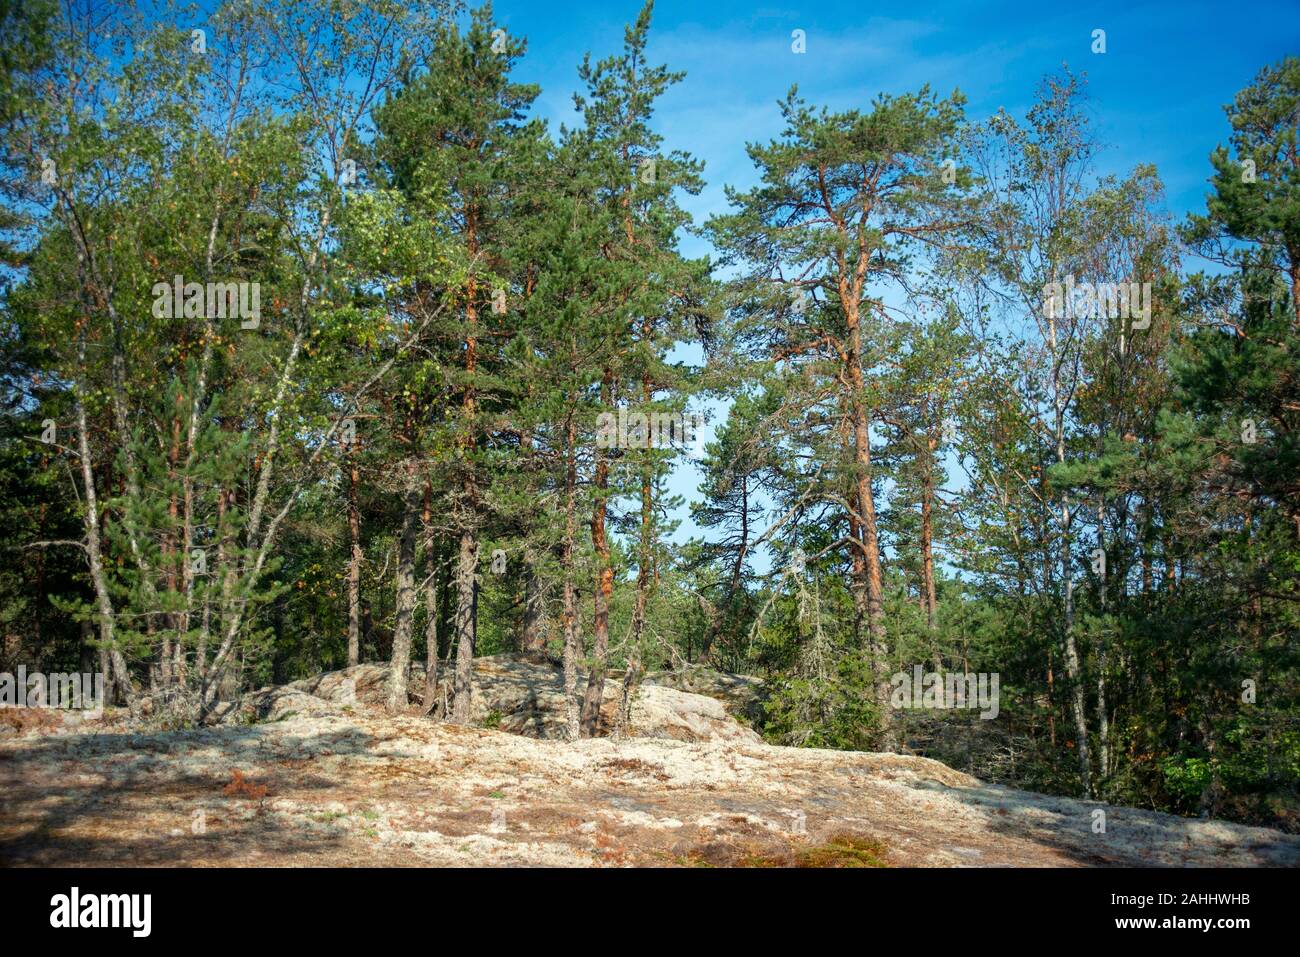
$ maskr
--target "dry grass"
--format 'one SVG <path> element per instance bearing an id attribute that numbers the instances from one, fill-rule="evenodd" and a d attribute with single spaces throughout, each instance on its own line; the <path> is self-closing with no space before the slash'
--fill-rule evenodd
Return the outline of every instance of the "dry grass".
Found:
<path id="1" fill-rule="evenodd" d="M 745 867 L 862 868 L 888 867 L 886 847 L 882 842 L 853 834 L 841 834 L 833 837 L 826 843 L 782 856 L 775 856 L 755 854 L 745 857 L 739 865 Z"/>
<path id="2" fill-rule="evenodd" d="M 264 785 L 258 785 L 246 778 L 242 771 L 235 769 L 232 774 L 232 779 L 223 790 L 224 795 L 231 797 L 245 797 L 255 800 L 260 800 L 268 795 L 268 788 Z"/>
<path id="3" fill-rule="evenodd" d="M 668 781 L 670 777 L 661 766 L 636 758 L 616 758 L 604 761 L 598 765 L 599 769 L 613 772 L 638 774 L 650 777 L 660 781 Z"/>
<path id="4" fill-rule="evenodd" d="M 17 707 L 0 708 L 0 726 L 9 727 L 21 734 L 34 729 L 51 730 L 60 724 L 60 717 L 49 709 Z"/>

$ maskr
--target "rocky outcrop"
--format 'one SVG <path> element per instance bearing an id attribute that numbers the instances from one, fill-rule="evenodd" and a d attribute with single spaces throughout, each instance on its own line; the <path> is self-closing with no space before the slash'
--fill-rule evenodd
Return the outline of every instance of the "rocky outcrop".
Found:
<path id="1" fill-rule="evenodd" d="M 311 716 L 339 715 L 344 713 L 343 708 L 340 704 L 312 694 L 295 687 L 290 686 L 270 689 L 258 693 L 252 700 L 252 711 L 257 721 L 282 721 L 298 715 Z"/>
<path id="2" fill-rule="evenodd" d="M 763 719 L 763 707 L 768 695 L 767 687 L 761 678 L 719 671 L 702 665 L 691 664 L 676 670 L 652 672 L 643 677 L 643 684 L 672 688 L 681 691 L 713 698 L 720 701 L 729 714 L 752 726 L 759 726 Z"/>
<path id="3" fill-rule="evenodd" d="M 637 692 L 630 737 L 562 741 L 562 679 L 554 665 L 500 656 L 478 660 L 475 676 L 474 728 L 428 720 L 415 700 L 403 715 L 385 711 L 387 667 L 366 665 L 258 692 L 228 711 L 229 723 L 198 729 L 143 733 L 139 718 L 117 708 L 77 722 L 35 722 L 0 735 L 0 866 L 153 865 L 190 866 L 400 866 L 406 865 L 677 866 L 1300 866 L 1300 837 L 1271 830 L 1033 793 L 984 783 L 937 761 L 913 756 L 781 747 L 763 743 L 725 711 L 716 698 L 649 683 Z M 734 683 L 697 674 L 693 686 L 722 694 Z M 622 683 L 611 677 L 605 708 L 612 715 Z"/>
<path id="4" fill-rule="evenodd" d="M 562 668 L 550 664 L 510 655 L 479 657 L 474 664 L 471 723 L 539 739 L 564 739 L 566 726 Z M 636 691 L 630 712 L 629 737 L 697 741 L 758 742 L 758 734 L 729 714 L 719 699 L 647 681 Z M 294 714 L 342 714 L 346 708 L 382 708 L 387 700 L 388 667 L 367 663 L 276 688 L 263 689 L 252 695 L 242 715 L 260 720 L 282 720 Z M 606 681 L 601 717 L 601 733 L 611 733 L 620 700 L 622 682 L 617 674 Z M 414 698 L 424 691 L 424 669 L 413 665 L 410 685 Z M 586 673 L 580 674 L 579 687 L 586 687 Z"/>
<path id="5" fill-rule="evenodd" d="M 126 714 L 112 710 L 75 728 L 34 728 L 0 738 L 0 866 L 642 866 L 1271 866 L 1300 867 L 1300 838 L 1268 830 L 990 786 L 933 760 L 902 755 L 829 751 L 720 740 L 687 742 L 662 738 L 588 739 L 570 743 L 385 713 L 380 707 L 336 703 L 298 689 L 276 689 L 264 699 L 270 708 L 286 709 L 280 720 L 142 735 Z M 319 702 L 340 713 L 292 711 Z M 1098 810 L 1105 810 L 1105 830 L 1096 828 Z M 317 688 L 333 694 L 333 678 Z"/>

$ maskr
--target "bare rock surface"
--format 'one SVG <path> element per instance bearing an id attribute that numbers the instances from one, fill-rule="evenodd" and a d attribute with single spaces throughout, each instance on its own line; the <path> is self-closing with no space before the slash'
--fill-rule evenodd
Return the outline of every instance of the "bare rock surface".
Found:
<path id="1" fill-rule="evenodd" d="M 476 658 L 471 703 L 471 724 L 487 726 L 534 738 L 564 740 L 566 727 L 562 668 L 544 662 L 528 661 L 509 654 Z M 730 714 L 718 698 L 646 682 L 635 691 L 626 736 L 691 741 L 729 741 L 739 743 L 756 743 L 761 739 L 751 728 Z M 384 665 L 364 664 L 276 688 L 264 689 L 250 697 L 251 710 L 261 720 L 276 720 L 295 713 L 314 714 L 343 713 L 343 708 L 382 708 L 387 699 L 389 671 Z M 601 732 L 612 731 L 622 692 L 620 675 L 606 680 L 601 715 Z M 424 669 L 412 666 L 410 684 L 413 696 L 423 695 Z M 579 688 L 585 687 L 587 675 L 581 672 Z"/>
<path id="2" fill-rule="evenodd" d="M 725 672 L 697 665 L 691 665 L 677 670 L 652 672 L 644 677 L 643 684 L 663 686 L 690 693 L 704 695 L 720 701 L 727 712 L 750 724 L 758 722 L 762 716 L 762 707 L 767 695 L 765 683 L 761 678 Z"/>
<path id="3" fill-rule="evenodd" d="M 119 712 L 79 724 L 33 727 L 0 738 L 0 865 L 348 866 L 566 865 L 589 866 L 755 865 L 864 862 L 888 866 L 1298 866 L 1300 838 L 1268 830 L 1023 792 L 987 785 L 927 758 L 777 747 L 750 740 L 592 739 L 574 743 L 434 722 L 417 714 L 390 716 L 378 709 L 338 703 L 295 687 L 272 698 L 281 720 L 153 734 L 137 734 Z M 1106 811 L 1105 834 L 1093 830 L 1097 809 Z"/>

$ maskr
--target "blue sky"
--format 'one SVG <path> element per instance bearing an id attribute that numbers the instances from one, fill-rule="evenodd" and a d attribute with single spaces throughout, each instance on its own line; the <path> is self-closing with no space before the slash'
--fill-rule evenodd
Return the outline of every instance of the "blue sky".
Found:
<path id="1" fill-rule="evenodd" d="M 1266 65 L 1300 51 L 1300 6 L 1295 0 L 1231 5 L 1205 3 L 1069 4 L 1053 9 L 1031 3 L 934 4 L 819 2 L 751 5 L 730 0 L 658 0 L 648 50 L 650 60 L 687 73 L 686 78 L 660 101 L 656 125 L 669 149 L 684 149 L 705 162 L 706 190 L 683 201 L 699 223 L 725 208 L 723 184 L 746 187 L 755 181 L 744 143 L 779 136 L 781 125 L 776 103 L 794 83 L 810 102 L 835 108 L 868 107 L 877 94 L 913 91 L 927 83 L 942 95 L 959 88 L 967 97 L 967 117 L 981 121 L 1002 106 L 1019 118 L 1031 104 L 1039 79 L 1065 65 L 1087 77 L 1090 115 L 1103 150 L 1097 172 L 1124 174 L 1140 163 L 1154 163 L 1166 187 L 1168 205 L 1176 220 L 1203 208 L 1209 172 L 1208 154 L 1229 135 L 1222 107 Z M 543 88 L 536 110 L 555 127 L 574 120 L 571 95 L 577 85 L 576 67 L 587 50 L 597 59 L 621 49 L 624 25 L 640 12 L 639 0 L 580 0 L 566 5 L 497 1 L 495 15 L 511 34 L 528 38 L 528 53 L 514 75 Z M 670 482 L 673 492 L 693 500 L 699 476 L 694 467 L 683 461 Z M 806 53 L 791 52 L 791 33 L 798 28 L 806 34 Z M 693 256 L 709 253 L 704 240 L 687 239 L 682 249 Z M 682 508 L 679 541 L 697 533 Z M 1106 53 L 1092 53 L 1095 29 L 1105 30 Z"/>
<path id="2" fill-rule="evenodd" d="M 1100 171 L 1122 173 L 1143 162 L 1155 163 L 1168 189 L 1170 207 L 1177 216 L 1202 207 L 1210 150 L 1228 137 L 1222 106 L 1265 65 L 1300 52 L 1300 5 L 1295 2 L 1110 4 L 1068 4 L 1058 13 L 1030 3 L 936 4 L 822 2 L 753 5 L 732 0 L 658 0 L 648 52 L 652 60 L 688 74 L 661 102 L 657 125 L 668 147 L 688 150 L 706 162 L 707 190 L 686 205 L 700 219 L 724 207 L 722 184 L 747 185 L 753 181 L 744 142 L 770 139 L 781 130 L 775 103 L 795 82 L 808 100 L 834 108 L 867 107 L 877 94 L 911 91 L 926 83 L 944 95 L 956 87 L 968 97 L 968 116 L 982 120 L 1000 107 L 1022 116 L 1041 77 L 1065 65 L 1087 75 L 1091 110 L 1100 140 L 1107 145 Z M 515 74 L 544 88 L 537 109 L 554 124 L 572 116 L 570 95 L 577 85 L 576 66 L 586 50 L 598 58 L 621 48 L 623 26 L 639 13 L 639 0 L 579 0 L 561 5 L 497 1 L 496 16 L 512 34 L 527 36 L 530 51 Z M 791 30 L 806 31 L 807 53 L 791 53 Z M 1093 29 L 1106 30 L 1106 53 L 1091 53 Z M 706 252 L 704 244 L 690 244 L 690 253 Z"/>

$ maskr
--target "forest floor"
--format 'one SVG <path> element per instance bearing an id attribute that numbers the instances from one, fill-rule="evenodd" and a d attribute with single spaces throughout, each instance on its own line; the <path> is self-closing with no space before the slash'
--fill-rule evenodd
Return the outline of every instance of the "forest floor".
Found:
<path id="1" fill-rule="evenodd" d="M 120 717 L 0 736 L 0 865 L 371 866 L 489 865 L 668 866 L 1300 866 L 1300 838 L 1264 829 L 1035 794 L 984 784 L 935 761 L 909 756 L 787 748 L 748 742 L 591 739 L 572 744 L 359 709 L 344 714 L 298 715 L 262 724 L 149 734 L 134 733 Z M 1105 811 L 1105 833 L 1098 833 L 1096 811 Z"/>

